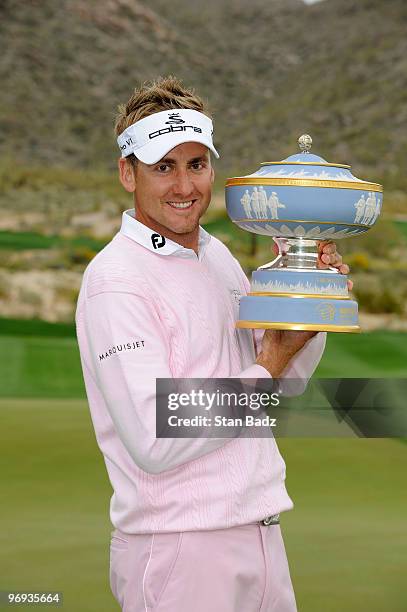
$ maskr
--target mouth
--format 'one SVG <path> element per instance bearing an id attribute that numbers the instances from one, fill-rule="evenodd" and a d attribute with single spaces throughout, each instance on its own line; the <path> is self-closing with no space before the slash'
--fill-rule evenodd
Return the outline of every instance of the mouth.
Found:
<path id="1" fill-rule="evenodd" d="M 166 203 L 173 208 L 177 210 L 187 210 L 191 208 L 196 201 L 196 199 L 191 199 L 193 200 L 183 201 L 167 201 Z"/>

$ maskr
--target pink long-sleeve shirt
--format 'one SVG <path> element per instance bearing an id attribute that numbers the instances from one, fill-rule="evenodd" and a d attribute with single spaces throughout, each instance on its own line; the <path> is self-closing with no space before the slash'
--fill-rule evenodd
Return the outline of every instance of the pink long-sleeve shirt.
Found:
<path id="1" fill-rule="evenodd" d="M 135 219 L 133 208 L 123 213 L 121 229 L 90 263 L 84 273 L 76 311 L 76 327 L 86 391 L 97 442 L 103 455 L 113 491 L 110 506 L 110 517 L 113 525 L 125 533 L 148 533 L 226 528 L 255 521 L 292 508 L 293 504 L 285 489 L 285 465 L 273 437 L 257 438 L 252 435 L 230 439 L 209 438 L 183 439 L 155 438 L 155 378 L 224 378 L 228 377 L 265 378 L 271 375 L 255 362 L 256 351 L 253 331 L 235 328 L 240 296 L 247 293 L 249 284 L 238 262 L 220 241 L 200 227 L 198 254 L 158 235 Z M 294 358 L 284 372 L 285 377 L 310 378 L 324 350 L 326 333 L 318 333 Z"/>

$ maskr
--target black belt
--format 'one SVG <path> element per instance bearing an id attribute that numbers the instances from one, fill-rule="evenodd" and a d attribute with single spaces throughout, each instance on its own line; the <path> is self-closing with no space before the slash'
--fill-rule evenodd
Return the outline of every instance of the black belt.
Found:
<path id="1" fill-rule="evenodd" d="M 280 522 L 279 517 L 281 516 L 278 514 L 274 514 L 276 515 L 272 515 L 260 521 L 263 525 L 268 526 L 279 524 Z"/>

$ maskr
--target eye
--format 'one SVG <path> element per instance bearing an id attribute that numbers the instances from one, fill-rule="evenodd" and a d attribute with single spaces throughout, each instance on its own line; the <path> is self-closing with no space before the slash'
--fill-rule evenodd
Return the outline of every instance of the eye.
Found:
<path id="1" fill-rule="evenodd" d="M 194 170 L 198 171 L 203 169 L 205 166 L 204 162 L 200 161 L 195 161 L 197 162 L 193 162 L 190 167 Z"/>
<path id="2" fill-rule="evenodd" d="M 170 171 L 171 167 L 169 164 L 165 163 L 161 163 L 156 166 L 156 170 L 160 173 L 166 173 Z"/>

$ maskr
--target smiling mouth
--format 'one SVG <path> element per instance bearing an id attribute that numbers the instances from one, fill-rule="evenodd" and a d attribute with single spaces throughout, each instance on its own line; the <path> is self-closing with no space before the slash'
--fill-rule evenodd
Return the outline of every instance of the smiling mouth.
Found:
<path id="1" fill-rule="evenodd" d="M 173 208 L 179 210 L 185 210 L 191 208 L 196 201 L 196 199 L 181 202 L 169 201 L 165 202 Z"/>

